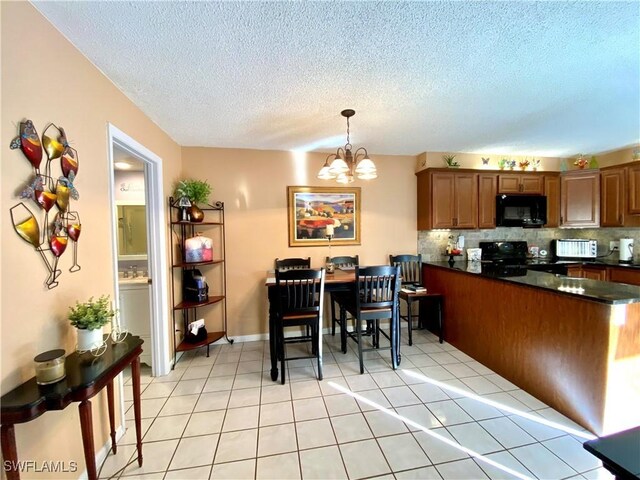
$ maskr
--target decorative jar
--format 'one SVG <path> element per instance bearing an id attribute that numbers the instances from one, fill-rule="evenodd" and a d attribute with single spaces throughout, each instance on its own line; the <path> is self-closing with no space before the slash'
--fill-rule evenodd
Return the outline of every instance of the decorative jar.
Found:
<path id="1" fill-rule="evenodd" d="M 65 349 L 55 349 L 39 354 L 34 358 L 36 378 L 37 385 L 48 385 L 59 381 L 66 377 L 65 368 Z"/>

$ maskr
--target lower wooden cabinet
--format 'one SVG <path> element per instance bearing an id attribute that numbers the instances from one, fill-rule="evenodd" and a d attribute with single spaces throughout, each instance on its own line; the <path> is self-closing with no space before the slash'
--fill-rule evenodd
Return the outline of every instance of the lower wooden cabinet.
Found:
<path id="1" fill-rule="evenodd" d="M 627 267 L 608 267 L 609 281 L 634 285 L 640 286 L 640 269 L 634 269 Z"/>

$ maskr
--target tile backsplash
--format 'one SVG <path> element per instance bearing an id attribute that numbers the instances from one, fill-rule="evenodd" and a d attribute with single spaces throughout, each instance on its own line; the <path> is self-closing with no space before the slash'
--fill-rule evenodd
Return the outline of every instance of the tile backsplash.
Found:
<path id="1" fill-rule="evenodd" d="M 603 256 L 609 254 L 609 242 L 625 237 L 633 238 L 635 245 L 635 262 L 640 262 L 640 228 L 610 228 L 576 229 L 545 228 L 537 229 L 527 229 L 511 227 L 499 227 L 495 229 L 467 230 L 446 230 L 418 231 L 418 253 L 422 253 L 423 259 L 431 261 L 443 261 L 447 258 L 444 253 L 451 234 L 454 238 L 461 234 L 465 238 L 464 253 L 466 259 L 466 248 L 478 248 L 480 241 L 522 240 L 527 242 L 529 246 L 537 246 L 541 249 L 549 251 L 550 242 L 554 239 L 569 238 L 594 239 L 598 241 L 598 256 Z M 615 252 L 606 258 L 618 261 L 618 253 Z"/>

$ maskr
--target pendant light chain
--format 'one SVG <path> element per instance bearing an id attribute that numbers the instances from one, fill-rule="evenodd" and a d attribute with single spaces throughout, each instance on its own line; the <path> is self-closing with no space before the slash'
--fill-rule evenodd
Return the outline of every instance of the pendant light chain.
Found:
<path id="1" fill-rule="evenodd" d="M 341 111 L 341 115 L 347 119 L 347 142 L 345 146 L 337 149 L 336 153 L 328 156 L 317 176 L 319 179 L 328 180 L 335 179 L 338 183 L 343 184 L 352 183 L 356 177 L 363 180 L 369 180 L 377 178 L 377 170 L 374 163 L 369 157 L 367 150 L 363 147 L 358 148 L 354 153 L 352 150 L 352 146 L 350 142 L 350 117 L 355 115 L 355 111 L 351 109 Z"/>

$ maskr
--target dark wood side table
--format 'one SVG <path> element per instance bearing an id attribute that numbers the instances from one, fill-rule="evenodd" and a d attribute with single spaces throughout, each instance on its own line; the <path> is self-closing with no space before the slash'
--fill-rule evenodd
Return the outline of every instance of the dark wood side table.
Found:
<path id="1" fill-rule="evenodd" d="M 617 480 L 631 480 L 640 478 L 640 426 L 632 429 L 609 435 L 585 442 L 583 445 L 584 448 L 603 462 L 603 466 L 613 474 Z"/>
<path id="2" fill-rule="evenodd" d="M 107 390 L 110 431 L 113 454 L 117 452 L 115 437 L 114 399 L 113 380 L 130 364 L 132 369 L 132 376 L 138 465 L 142 466 L 141 418 L 140 403 L 140 357 L 143 342 L 139 337 L 128 335 L 123 342 L 115 344 L 109 338 L 107 348 L 104 354 L 97 358 L 87 354 L 73 353 L 65 358 L 66 379 L 50 385 L 38 385 L 34 377 L 17 387 L 0 398 L 0 408 L 1 440 L 5 471 L 8 480 L 19 480 L 18 459 L 15 437 L 14 425 L 30 421 L 51 410 L 62 410 L 72 402 L 79 402 L 79 412 L 85 461 L 89 480 L 97 480 L 97 475 L 90 399 L 98 393 L 106 386 Z"/>

